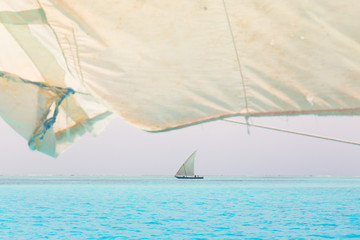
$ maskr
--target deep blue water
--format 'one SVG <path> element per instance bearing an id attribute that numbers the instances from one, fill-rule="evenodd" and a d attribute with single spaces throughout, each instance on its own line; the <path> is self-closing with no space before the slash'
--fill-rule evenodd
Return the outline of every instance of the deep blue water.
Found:
<path id="1" fill-rule="evenodd" d="M 0 239 L 151 239 L 351 239 L 360 239 L 360 178 L 208 178 L 204 180 L 179 180 L 171 178 L 129 178 L 71 177 L 63 178 L 49 177 L 45 178 L 35 177 L 0 177 Z"/>

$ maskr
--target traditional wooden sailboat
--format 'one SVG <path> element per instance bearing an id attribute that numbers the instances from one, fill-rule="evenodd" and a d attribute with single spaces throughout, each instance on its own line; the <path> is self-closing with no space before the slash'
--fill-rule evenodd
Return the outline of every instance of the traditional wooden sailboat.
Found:
<path id="1" fill-rule="evenodd" d="M 203 176 L 199 176 L 194 174 L 194 162 L 196 154 L 196 151 L 192 153 L 189 158 L 185 161 L 176 174 L 175 177 L 179 179 L 203 179 Z"/>

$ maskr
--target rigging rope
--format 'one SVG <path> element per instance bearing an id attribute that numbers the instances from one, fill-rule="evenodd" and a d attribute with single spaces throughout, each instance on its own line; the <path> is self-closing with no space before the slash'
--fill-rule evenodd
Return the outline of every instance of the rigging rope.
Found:
<path id="1" fill-rule="evenodd" d="M 299 135 L 311 137 L 320 139 L 338 142 L 350 144 L 360 146 L 360 143 L 358 142 L 347 141 L 345 140 L 334 138 L 326 137 L 318 135 L 311 134 L 300 132 L 294 131 L 278 128 L 261 125 L 254 124 L 235 120 L 227 119 L 221 119 L 224 121 L 235 123 L 243 125 L 251 126 L 265 129 L 277 131 Z"/>
<path id="2" fill-rule="evenodd" d="M 245 103 L 246 113 L 246 120 L 247 122 L 249 112 L 248 105 L 247 93 L 246 92 L 245 80 L 242 69 L 239 55 L 237 46 L 230 19 L 225 1 L 226 0 L 222 0 L 223 5 L 227 21 L 228 25 L 232 40 L 233 45 L 235 52 L 236 57 L 238 65 L 240 77 L 241 79 L 243 90 Z"/>

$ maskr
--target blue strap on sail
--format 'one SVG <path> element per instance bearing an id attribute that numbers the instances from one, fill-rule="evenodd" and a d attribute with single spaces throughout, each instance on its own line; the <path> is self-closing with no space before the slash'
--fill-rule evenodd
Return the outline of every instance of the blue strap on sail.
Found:
<path id="1" fill-rule="evenodd" d="M 70 94 L 74 94 L 75 92 L 74 90 L 70 88 L 66 88 L 66 92 L 61 96 L 59 100 L 56 104 L 54 112 L 52 117 L 51 117 L 45 121 L 44 120 L 43 127 L 43 128 L 41 132 L 40 140 L 44 140 L 43 139 L 48 129 L 50 129 L 54 124 L 56 120 L 57 114 L 58 116 L 58 111 L 59 107 L 64 99 L 70 95 Z"/>

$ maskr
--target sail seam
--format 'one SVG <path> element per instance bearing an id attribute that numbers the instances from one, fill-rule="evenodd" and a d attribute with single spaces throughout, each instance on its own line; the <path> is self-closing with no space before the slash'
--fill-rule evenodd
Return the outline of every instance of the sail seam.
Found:
<path id="1" fill-rule="evenodd" d="M 50 29 L 53 33 L 56 40 L 61 51 L 61 53 L 64 59 L 66 66 L 66 67 L 71 74 L 73 75 L 72 71 L 70 69 L 69 64 L 64 52 L 63 45 L 62 45 L 60 40 L 59 37 L 56 32 L 53 28 L 51 24 L 49 23 L 46 12 L 44 10 L 42 3 L 38 0 L 36 0 L 39 5 L 44 12 L 44 14 L 46 18 L 46 24 Z"/>
<path id="2" fill-rule="evenodd" d="M 80 74 L 80 76 L 79 76 L 81 79 L 82 84 L 84 84 L 84 79 L 82 70 L 80 60 L 79 53 L 79 49 L 76 36 L 75 33 L 74 28 L 72 28 L 72 36 L 74 41 L 75 47 L 76 58 L 78 67 L 77 67 Z"/>
<path id="3" fill-rule="evenodd" d="M 226 5 L 225 0 L 222 0 L 227 20 L 228 25 L 230 32 L 233 44 L 233 48 L 234 46 L 237 61 L 240 75 L 242 82 L 242 84 L 244 96 L 246 111 L 246 117 L 249 115 L 248 102 L 247 96 L 245 83 L 244 81 L 244 77 L 241 65 L 240 58 L 238 53 L 238 49 L 236 44 L 235 39 L 233 32 L 231 23 L 230 18 L 228 14 L 227 6 Z"/>

